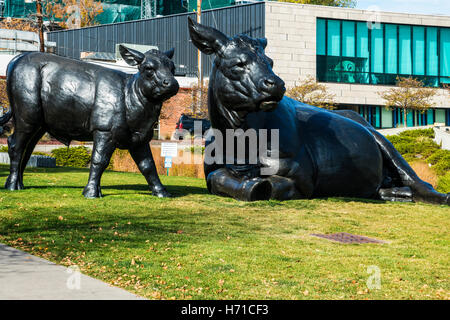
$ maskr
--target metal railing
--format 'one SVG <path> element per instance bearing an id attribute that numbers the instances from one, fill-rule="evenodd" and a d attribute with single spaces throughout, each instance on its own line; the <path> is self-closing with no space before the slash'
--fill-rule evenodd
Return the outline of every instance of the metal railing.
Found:
<path id="1" fill-rule="evenodd" d="M 0 52 L 6 52 L 14 54 L 18 52 L 31 51 L 39 51 L 39 46 L 40 42 L 38 34 L 33 32 L 16 30 L 12 29 L 0 29 Z M 45 44 L 47 48 L 51 48 L 56 47 L 56 43 L 47 41 L 46 40 Z"/>

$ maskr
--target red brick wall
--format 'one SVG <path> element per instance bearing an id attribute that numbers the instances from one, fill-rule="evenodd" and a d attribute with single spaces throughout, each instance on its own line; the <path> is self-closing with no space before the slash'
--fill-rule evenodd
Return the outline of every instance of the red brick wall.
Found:
<path id="1" fill-rule="evenodd" d="M 171 137 L 175 130 L 176 124 L 182 113 L 186 112 L 186 110 L 189 106 L 191 102 L 191 90 L 187 88 L 180 88 L 179 93 L 164 103 L 161 111 L 160 126 L 160 139 L 166 139 L 169 137 Z"/>

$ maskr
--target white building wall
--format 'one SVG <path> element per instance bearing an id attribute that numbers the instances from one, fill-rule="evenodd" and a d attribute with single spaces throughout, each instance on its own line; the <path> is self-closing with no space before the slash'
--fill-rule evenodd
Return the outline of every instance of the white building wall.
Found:
<path id="1" fill-rule="evenodd" d="M 286 83 L 287 88 L 294 86 L 296 81 L 304 79 L 308 76 L 316 77 L 316 17 L 343 19 L 362 21 L 376 21 L 382 23 L 396 23 L 450 27 L 450 16 L 438 16 L 369 11 L 356 9 L 309 5 L 279 2 L 266 2 L 266 36 L 268 40 L 268 45 L 265 53 L 274 60 L 274 70 Z M 345 84 L 325 83 L 331 93 L 336 94 L 336 102 L 344 104 L 357 104 L 384 105 L 384 101 L 377 93 L 393 87 L 389 86 L 354 84 Z M 437 108 L 450 108 L 450 92 L 438 88 L 438 93 L 434 99 Z"/>
<path id="2" fill-rule="evenodd" d="M 16 55 L 6 54 L 0 54 L 0 75 L 1 77 L 5 77 L 6 75 L 6 70 L 9 63 Z"/>

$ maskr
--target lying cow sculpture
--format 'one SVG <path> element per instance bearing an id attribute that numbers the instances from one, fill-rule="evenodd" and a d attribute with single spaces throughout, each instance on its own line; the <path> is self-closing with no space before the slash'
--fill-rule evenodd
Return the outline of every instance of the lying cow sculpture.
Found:
<path id="1" fill-rule="evenodd" d="M 254 39 L 242 34 L 230 38 L 217 30 L 197 23 L 189 19 L 190 35 L 194 45 L 206 54 L 215 54 L 214 65 L 210 76 L 208 96 L 211 127 L 227 139 L 226 129 L 279 129 L 278 159 L 263 155 L 256 164 L 221 161 L 213 163 L 205 161 L 205 174 L 208 188 L 211 193 L 248 201 L 270 199 L 283 200 L 335 196 L 380 199 L 394 201 L 421 201 L 439 204 L 450 204 L 450 194 L 437 193 L 430 184 L 421 180 L 388 140 L 380 134 L 358 114 L 352 111 L 330 111 L 304 104 L 284 96 L 285 90 L 284 82 L 272 72 L 273 61 L 263 53 L 267 43 L 266 39 Z M 214 142 L 215 133 L 207 138 L 207 147 L 215 143 L 211 156 L 217 156 L 217 148 L 225 146 Z M 261 176 L 262 168 L 275 169 L 275 175 Z M 269 144 L 267 156 L 273 152 Z M 221 150 L 223 156 L 227 150 Z"/>
<path id="2" fill-rule="evenodd" d="M 87 199 L 101 197 L 100 180 L 116 148 L 128 149 L 132 157 L 151 188 L 153 195 L 160 197 L 170 196 L 159 180 L 149 144 L 154 132 L 163 102 L 177 93 L 179 86 L 174 76 L 175 68 L 171 59 L 174 53 L 173 49 L 163 53 L 157 50 L 150 50 L 144 54 L 135 50 L 120 46 L 120 52 L 125 61 L 130 65 L 138 67 L 138 72 L 132 75 L 88 63 L 44 53 L 25 53 L 13 59 L 7 67 L 7 90 L 11 107 L 9 112 L 0 119 L 1 126 L 13 117 L 14 133 L 8 138 L 9 154 L 11 162 L 9 175 L 4 188 L 11 190 L 23 189 L 23 174 L 25 167 L 36 144 L 46 131 L 68 146 L 72 140 L 94 142 L 88 183 L 84 189 L 83 194 Z"/>

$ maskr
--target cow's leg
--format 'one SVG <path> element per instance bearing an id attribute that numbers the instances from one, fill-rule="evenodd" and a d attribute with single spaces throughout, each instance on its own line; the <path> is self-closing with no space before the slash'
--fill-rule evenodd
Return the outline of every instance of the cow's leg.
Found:
<path id="1" fill-rule="evenodd" d="M 19 175 L 19 183 L 22 188 L 23 188 L 23 175 L 27 164 L 38 141 L 41 139 L 45 132 L 45 129 L 40 128 L 40 129 L 36 131 L 34 135 L 29 142 L 26 147 L 21 163 Z"/>
<path id="2" fill-rule="evenodd" d="M 86 198 L 97 198 L 102 196 L 100 185 L 101 176 L 107 167 L 110 161 L 112 155 L 115 149 L 114 143 L 112 142 L 111 133 L 107 132 L 99 131 L 94 131 L 94 143 L 91 161 L 90 173 L 88 183 L 84 189 L 83 194 Z"/>
<path id="3" fill-rule="evenodd" d="M 140 171 L 143 175 L 147 181 L 149 185 L 153 195 L 159 197 L 171 197 L 170 193 L 167 192 L 165 188 L 162 184 L 159 178 L 153 157 L 148 143 L 145 143 L 129 150 L 130 154 L 137 165 Z"/>
<path id="4" fill-rule="evenodd" d="M 382 200 L 389 201 L 408 202 L 412 202 L 413 200 L 413 193 L 410 187 L 394 187 L 392 188 L 383 188 L 379 189 L 379 195 Z"/>
<path id="5" fill-rule="evenodd" d="M 274 176 L 270 176 L 265 179 L 270 182 L 272 190 L 271 199 L 279 200 L 283 201 L 284 200 L 288 200 L 299 199 L 304 198 L 297 189 L 296 185 L 294 180 L 289 178 L 275 175 Z"/>
<path id="6" fill-rule="evenodd" d="M 21 180 L 21 168 L 26 166 L 28 159 L 25 159 L 27 154 L 26 150 L 33 141 L 38 133 L 39 129 L 33 128 L 28 128 L 16 127 L 14 133 L 8 137 L 8 152 L 10 159 L 10 173 L 7 179 L 5 184 L 5 188 L 12 191 L 15 190 L 19 190 L 23 189 L 23 185 Z"/>
<path id="7" fill-rule="evenodd" d="M 415 172 L 395 148 L 390 141 L 386 139 L 383 135 L 378 132 L 363 118 L 358 113 L 348 110 L 344 110 L 340 111 L 333 111 L 343 116 L 351 119 L 366 127 L 372 134 L 378 144 L 383 155 L 384 160 L 388 162 L 390 167 L 392 167 L 397 173 L 401 181 L 400 185 L 392 189 L 404 189 L 401 187 L 408 187 L 412 192 L 412 199 L 420 201 L 438 204 L 445 204 L 450 205 L 450 193 L 444 194 L 438 192 L 428 183 L 419 178 Z M 394 200 L 399 197 L 393 196 Z M 397 191 L 393 191 L 392 192 L 397 193 Z M 379 195 L 383 198 L 383 195 Z M 401 199 L 404 196 L 400 196 Z"/>
<path id="8" fill-rule="evenodd" d="M 207 182 L 208 190 L 213 194 L 223 196 L 231 197 L 238 200 L 247 201 L 270 200 L 272 193 L 271 183 L 267 180 L 259 177 L 251 178 L 245 177 L 247 176 L 240 177 L 233 174 L 226 168 L 221 168 L 210 173 L 207 177 Z"/>

